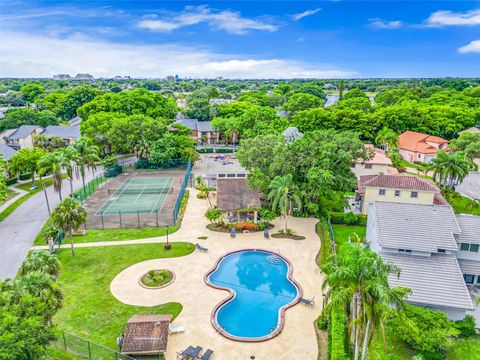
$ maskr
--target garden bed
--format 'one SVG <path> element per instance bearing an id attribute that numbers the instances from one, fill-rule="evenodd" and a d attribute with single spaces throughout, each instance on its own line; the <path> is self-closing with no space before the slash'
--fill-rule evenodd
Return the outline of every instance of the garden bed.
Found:
<path id="1" fill-rule="evenodd" d="M 212 231 L 219 232 L 230 233 L 231 226 L 234 226 L 237 232 L 241 232 L 245 231 L 252 232 L 260 232 L 266 229 L 270 230 L 275 226 L 270 223 L 266 223 L 266 227 L 262 227 L 255 223 L 233 223 L 213 224 L 211 223 L 206 226 L 207 229 Z"/>
<path id="2" fill-rule="evenodd" d="M 165 269 L 155 269 L 149 271 L 142 276 L 139 280 L 139 284 L 143 287 L 149 289 L 159 289 L 167 286 L 171 284 L 175 279 L 175 275 L 172 271 Z"/>
<path id="3" fill-rule="evenodd" d="M 276 233 L 269 235 L 273 238 L 285 239 L 300 240 L 304 240 L 305 238 L 304 236 L 296 235 L 291 235 L 279 233 Z"/>

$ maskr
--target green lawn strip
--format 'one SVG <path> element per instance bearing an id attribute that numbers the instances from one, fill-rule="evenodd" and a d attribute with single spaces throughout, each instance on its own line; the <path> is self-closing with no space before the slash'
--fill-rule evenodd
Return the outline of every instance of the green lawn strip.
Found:
<path id="1" fill-rule="evenodd" d="M 54 322 L 62 330 L 116 350 L 116 338 L 124 331 L 126 322 L 133 314 L 157 314 L 170 313 L 175 318 L 182 311 L 182 305 L 174 302 L 152 307 L 145 307 L 125 305 L 112 296 L 110 289 L 110 285 L 115 276 L 123 270 L 136 263 L 157 258 L 168 258 L 182 256 L 192 253 L 196 247 L 190 243 L 173 243 L 171 250 L 165 250 L 162 244 L 129 245 L 109 247 L 77 248 L 75 257 L 71 256 L 70 249 L 64 249 L 59 251 L 58 255 L 62 268 L 58 281 L 64 293 L 64 305 L 54 317 Z"/>
<path id="2" fill-rule="evenodd" d="M 7 217 L 19 206 L 34 194 L 30 194 L 26 194 L 22 197 L 18 199 L 8 206 L 5 210 L 0 213 L 0 222 L 4 220 Z"/>
<path id="3" fill-rule="evenodd" d="M 362 226 L 350 225 L 336 224 L 332 224 L 335 241 L 337 254 L 341 254 L 342 245 L 349 242 L 349 237 L 352 233 L 356 233 L 362 241 L 365 237 L 366 231 L 366 227 Z"/>
<path id="4" fill-rule="evenodd" d="M 58 348 L 54 345 L 50 345 L 47 349 L 47 351 L 46 360 L 84 360 L 85 358 L 77 356 L 74 354 Z"/>
<path id="5" fill-rule="evenodd" d="M 416 169 L 422 169 L 421 165 L 420 165 L 406 161 L 407 160 L 402 160 L 398 162 L 401 167 L 408 167 Z"/>
<path id="6" fill-rule="evenodd" d="M 424 179 L 433 180 L 433 178 L 429 176 L 423 174 L 411 172 L 406 171 L 408 172 L 405 173 L 412 175 L 417 176 Z"/>
<path id="7" fill-rule="evenodd" d="M 156 227 L 152 228 L 138 228 L 94 230 L 87 230 L 86 236 L 73 236 L 74 243 L 81 243 L 94 242 L 107 241 L 130 240 L 157 237 L 166 235 L 166 227 Z M 43 231 L 48 225 L 50 221 L 47 221 L 35 239 L 34 245 L 46 245 L 46 244 L 42 236 Z M 169 234 L 173 234 L 180 229 L 178 225 L 169 227 Z M 64 242 L 69 242 L 69 238 L 65 238 Z"/>
<path id="8" fill-rule="evenodd" d="M 6 192 L 6 196 L 5 200 L 1 200 L 0 202 L 0 206 L 1 206 L 17 195 L 18 193 L 8 188 L 7 188 Z"/>
<path id="9" fill-rule="evenodd" d="M 320 266 L 325 263 L 328 258 L 332 253 L 331 241 L 328 229 L 327 220 L 320 220 L 316 225 L 316 232 L 319 237 L 321 241 L 321 247 L 319 256 L 317 256 L 317 264 Z"/>
<path id="10" fill-rule="evenodd" d="M 473 200 L 469 198 L 460 195 L 458 198 L 454 198 L 450 199 L 450 203 L 456 213 L 462 213 L 466 214 L 479 215 L 480 217 L 480 205 L 479 205 Z"/>
<path id="11" fill-rule="evenodd" d="M 372 360 L 406 360 L 410 359 L 414 355 L 405 344 L 399 337 L 395 335 L 392 329 L 386 328 L 386 336 L 387 352 L 384 351 L 384 345 L 382 332 L 379 326 L 372 339 L 368 349 L 369 359 Z"/>

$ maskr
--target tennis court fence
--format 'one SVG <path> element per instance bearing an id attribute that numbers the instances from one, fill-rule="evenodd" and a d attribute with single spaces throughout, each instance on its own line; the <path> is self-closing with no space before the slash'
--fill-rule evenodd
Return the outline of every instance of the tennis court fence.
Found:
<path id="1" fill-rule="evenodd" d="M 62 331 L 59 337 L 53 344 L 57 347 L 86 359 L 97 360 L 137 360 L 134 358 L 123 354 L 117 351 L 69 333 Z"/>
<path id="2" fill-rule="evenodd" d="M 85 186 L 74 192 L 74 197 L 82 203 L 86 200 L 104 183 L 108 180 L 103 174 L 99 175 L 87 183 Z"/>
<path id="3" fill-rule="evenodd" d="M 173 225 L 175 225 L 176 224 L 180 209 L 187 185 L 189 183 L 191 187 L 191 178 L 192 164 L 190 161 L 187 165 L 186 173 L 185 173 L 180 190 L 175 203 L 173 211 Z"/>

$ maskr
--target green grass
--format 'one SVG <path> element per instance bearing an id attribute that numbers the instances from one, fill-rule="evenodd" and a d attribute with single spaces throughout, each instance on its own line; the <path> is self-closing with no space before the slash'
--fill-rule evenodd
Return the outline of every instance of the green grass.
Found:
<path id="1" fill-rule="evenodd" d="M 317 265 L 320 266 L 325 263 L 328 258 L 332 253 L 331 239 L 329 234 L 327 220 L 322 220 L 316 224 L 316 232 L 319 237 L 321 241 L 321 247 L 319 256 L 317 256 Z"/>
<path id="2" fill-rule="evenodd" d="M 407 160 L 402 160 L 398 162 L 401 167 L 408 167 L 416 169 L 420 169 L 421 171 L 422 167 L 420 165 L 406 161 Z"/>
<path id="3" fill-rule="evenodd" d="M 182 304 L 173 302 L 153 307 L 143 307 L 126 305 L 114 298 L 110 291 L 110 283 L 119 272 L 136 263 L 157 258 L 168 258 L 182 256 L 192 253 L 195 248 L 193 244 L 187 243 L 173 243 L 171 250 L 165 250 L 162 244 L 150 244 L 104 247 L 78 248 L 74 257 L 71 256 L 70 249 L 61 250 L 58 255 L 62 268 L 58 281 L 64 293 L 64 303 L 62 307 L 53 319 L 60 329 L 116 350 L 116 339 L 120 333 L 124 331 L 126 322 L 133 314 L 157 314 L 170 313 L 175 318 L 182 310 Z"/>
<path id="4" fill-rule="evenodd" d="M 480 335 L 479 335 L 468 338 L 455 340 L 455 344 L 452 348 L 447 351 L 446 360 L 453 360 L 463 359 L 480 360 Z"/>
<path id="5" fill-rule="evenodd" d="M 476 203 L 475 201 L 463 196 L 459 195 L 460 196 L 450 197 L 449 202 L 453 208 L 456 213 L 460 213 L 476 215 L 480 216 L 480 204 Z"/>
<path id="6" fill-rule="evenodd" d="M 8 206 L 5 210 L 0 213 L 0 222 L 2 221 L 7 217 L 19 206 L 34 194 L 27 194 L 22 197 L 18 199 Z"/>
<path id="7" fill-rule="evenodd" d="M 368 350 L 369 358 L 371 360 L 407 360 L 411 358 L 414 354 L 411 353 L 408 348 L 401 339 L 396 336 L 392 330 L 387 328 L 386 330 L 387 348 L 387 352 L 384 352 L 384 346 L 382 333 L 380 328 L 378 328 L 375 333 L 374 337 L 373 337 Z"/>
<path id="8" fill-rule="evenodd" d="M 56 347 L 54 346 L 56 345 L 52 345 L 47 348 L 47 351 L 46 360 L 84 360 L 85 358 L 80 357 L 75 355 L 75 354 L 70 353 Z"/>
<path id="9" fill-rule="evenodd" d="M 4 200 L 0 200 L 0 206 L 1 206 L 11 199 L 17 195 L 17 192 L 16 192 L 12 190 L 7 188 L 6 193 L 6 198 Z"/>
<path id="10" fill-rule="evenodd" d="M 86 236 L 73 236 L 74 243 L 81 243 L 94 242 L 107 241 L 130 240 L 148 238 L 162 236 L 166 235 L 166 227 L 161 227 L 157 228 L 142 228 L 116 229 L 94 230 L 87 230 Z M 34 245 L 46 245 L 42 235 L 43 231 L 48 225 L 50 221 L 47 221 L 35 239 Z M 169 235 L 175 232 L 179 229 L 179 225 L 169 227 Z M 64 242 L 69 242 L 69 239 L 65 239 Z"/>
<path id="11" fill-rule="evenodd" d="M 432 180 L 434 179 L 430 176 L 425 175 L 420 173 L 410 172 L 407 171 L 406 173 L 408 174 L 417 176 L 424 179 Z"/>
<path id="12" fill-rule="evenodd" d="M 42 182 L 44 183 L 46 187 L 51 186 L 53 183 L 53 177 L 49 177 L 41 180 L 39 179 L 35 180 L 34 184 L 38 187 L 37 188 L 32 190 L 33 189 L 30 189 L 33 185 L 31 181 L 29 181 L 25 183 L 17 185 L 14 187 L 25 191 L 26 191 L 32 194 L 38 193 L 38 192 L 42 191 Z M 67 174 L 62 174 L 62 179 L 66 179 L 68 177 Z"/>
<path id="13" fill-rule="evenodd" d="M 366 227 L 362 226 L 336 224 L 332 225 L 335 238 L 335 242 L 336 246 L 337 254 L 341 254 L 341 249 L 344 244 L 348 243 L 349 237 L 352 233 L 356 233 L 359 237 L 362 242 L 365 237 L 366 231 Z M 352 239 L 355 240 L 355 238 Z"/>

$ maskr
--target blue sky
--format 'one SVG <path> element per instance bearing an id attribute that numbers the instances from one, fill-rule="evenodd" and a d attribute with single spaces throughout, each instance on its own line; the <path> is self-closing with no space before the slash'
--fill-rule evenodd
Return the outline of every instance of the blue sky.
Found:
<path id="1" fill-rule="evenodd" d="M 189 1 L 85 1 L 79 2 L 41 1 L 10 1 L 0 0 L 0 77 L 49 77 L 57 73 L 90 73 L 96 77 L 126 75 L 155 78 L 178 73 L 181 77 L 270 78 L 314 77 L 327 78 L 352 77 L 409 77 L 480 76 L 480 1 Z"/>

